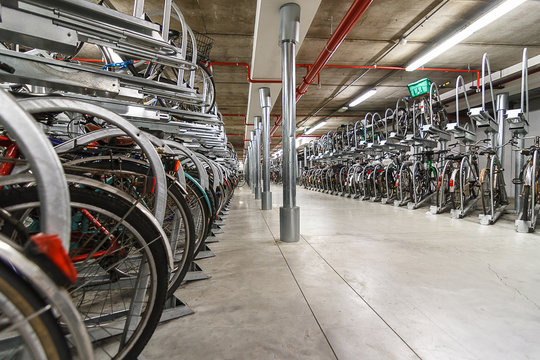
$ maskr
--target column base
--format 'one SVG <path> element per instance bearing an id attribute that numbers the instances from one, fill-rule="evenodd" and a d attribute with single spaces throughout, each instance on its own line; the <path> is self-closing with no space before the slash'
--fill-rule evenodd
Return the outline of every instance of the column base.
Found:
<path id="1" fill-rule="evenodd" d="M 262 192 L 262 204 L 261 209 L 264 210 L 271 210 L 272 208 L 272 193 L 270 192 Z"/>
<path id="2" fill-rule="evenodd" d="M 261 199 L 261 188 L 259 187 L 255 187 L 254 191 L 255 197 L 255 199 Z"/>
<path id="3" fill-rule="evenodd" d="M 297 205 L 296 207 L 288 208 L 280 207 L 280 240 L 283 242 L 298 242 L 300 239 L 300 209 Z"/>

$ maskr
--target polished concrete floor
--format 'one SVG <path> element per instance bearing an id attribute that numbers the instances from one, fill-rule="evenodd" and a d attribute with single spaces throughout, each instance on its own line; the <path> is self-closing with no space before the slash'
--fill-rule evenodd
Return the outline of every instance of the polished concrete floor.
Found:
<path id="1" fill-rule="evenodd" d="M 540 359 L 540 236 L 535 234 L 516 234 L 510 219 L 492 226 L 480 226 L 475 219 L 454 220 L 447 214 L 434 216 L 426 214 L 427 209 L 409 210 L 298 189 L 298 204 L 301 208 L 301 240 L 297 243 L 279 242 L 279 206 L 282 188 L 274 187 L 273 192 L 275 205 L 272 211 L 260 211 L 260 200 L 254 200 L 248 187 L 239 189 L 232 201 L 219 242 L 209 246 L 217 256 L 197 262 L 212 279 L 187 284 L 177 293 L 196 313 L 161 325 L 143 353 L 147 359 L 464 359 Z"/>

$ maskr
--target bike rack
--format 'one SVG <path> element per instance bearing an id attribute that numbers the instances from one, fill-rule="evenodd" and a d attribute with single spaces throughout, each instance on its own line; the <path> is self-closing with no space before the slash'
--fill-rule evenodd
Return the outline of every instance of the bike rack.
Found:
<path id="1" fill-rule="evenodd" d="M 69 194 L 62 166 L 50 143 L 34 120 L 19 102 L 6 92 L 0 90 L 0 123 L 16 141 L 22 153 L 26 155 L 31 168 L 36 177 L 41 211 L 44 215 L 42 231 L 47 234 L 58 234 L 66 251 L 69 250 L 71 228 L 68 221 L 71 217 Z M 10 176 L 2 177 L 3 181 Z"/>
<path id="2" fill-rule="evenodd" d="M 495 135 L 498 131 L 498 127 L 497 123 L 489 112 L 485 108 L 485 85 L 486 69 L 489 76 L 490 91 L 493 109 L 493 116 L 496 114 L 495 101 L 493 90 L 492 74 L 491 73 L 489 59 L 487 53 L 484 53 L 482 61 L 482 103 L 481 107 L 470 108 L 469 115 L 471 119 L 476 121 L 478 128 L 483 128 L 491 142 L 491 146 L 495 147 Z"/>
<path id="3" fill-rule="evenodd" d="M 459 119 L 460 115 L 459 106 L 459 94 L 460 88 L 463 92 L 467 108 L 469 114 L 471 111 L 470 104 L 468 98 L 463 77 L 459 75 L 456 80 L 455 102 L 456 104 L 456 123 L 448 123 L 446 126 L 446 130 L 454 134 L 455 139 L 460 141 L 466 145 L 476 142 L 476 136 L 475 132 L 476 128 L 474 119 L 470 118 L 470 129 L 461 126 Z"/>
<path id="4" fill-rule="evenodd" d="M 513 136 L 517 141 L 518 151 L 515 152 L 514 162 L 516 175 L 522 171 L 524 160 L 523 156 L 520 151 L 524 149 L 524 136 L 528 133 L 529 119 L 529 100 L 528 77 L 528 64 L 527 47 L 523 51 L 521 91 L 521 104 L 520 109 L 510 110 L 507 111 L 507 120 L 509 123 L 509 129 Z M 536 173 L 537 151 L 535 150 L 533 156 L 533 160 L 532 169 L 529 170 L 530 174 L 526 175 L 530 177 L 531 191 L 531 202 L 529 205 L 531 208 L 531 220 L 522 220 L 523 212 L 528 210 L 523 209 L 523 200 L 520 195 L 521 191 L 520 184 L 515 183 L 515 207 L 518 218 L 515 222 L 515 227 L 517 232 L 534 232 L 539 209 L 537 207 L 533 189 L 536 177 Z M 526 186 L 524 179 L 523 186 Z"/>
<path id="5" fill-rule="evenodd" d="M 518 219 L 515 222 L 515 228 L 517 232 L 525 233 L 530 232 L 534 232 L 535 230 L 538 213 L 540 209 L 540 204 L 536 203 L 535 189 L 534 189 L 537 183 L 537 176 L 538 157 L 539 155 L 538 150 L 534 150 L 531 161 L 530 161 L 523 174 L 523 187 L 528 186 L 529 188 L 531 199 L 527 207 L 528 209 L 522 207 L 518 215 Z M 531 212 L 530 219 L 525 218 L 524 214 L 530 210 Z"/>
<path id="6" fill-rule="evenodd" d="M 23 276 L 27 282 L 31 283 L 32 287 L 51 304 L 53 308 L 62 320 L 70 336 L 70 340 L 77 351 L 77 354 L 80 359 L 89 360 L 94 359 L 94 352 L 90 338 L 80 314 L 74 305 L 69 295 L 66 290 L 58 288 L 54 282 L 38 266 L 23 255 L 20 250 L 15 248 L 3 235 L 0 235 L 0 257 L 5 264 L 10 264 L 15 267 L 17 272 Z M 4 342 L 9 343 L 10 339 L 3 338 L 0 342 L 0 347 L 2 347 Z"/>
<path id="7" fill-rule="evenodd" d="M 153 173 L 156 179 L 154 214 L 157 220 L 162 224 L 165 212 L 166 190 L 167 187 L 165 173 L 161 164 L 161 161 L 154 147 L 147 138 L 141 135 L 141 131 L 122 117 L 108 110 L 90 103 L 58 97 L 48 97 L 46 98 L 31 98 L 18 100 L 18 103 L 26 110 L 31 113 L 72 111 L 91 115 L 101 119 L 121 129 L 137 143 L 148 158 Z"/>

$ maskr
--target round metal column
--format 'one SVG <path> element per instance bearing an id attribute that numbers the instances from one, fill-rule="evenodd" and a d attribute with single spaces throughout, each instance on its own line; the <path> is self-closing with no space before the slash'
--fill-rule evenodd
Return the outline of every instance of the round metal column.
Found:
<path id="1" fill-rule="evenodd" d="M 300 209 L 296 205 L 296 150 L 295 146 L 296 124 L 296 94 L 295 49 L 299 36 L 300 8 L 298 4 L 292 3 L 287 3 L 280 8 L 280 30 L 279 39 L 282 50 L 282 130 L 283 150 L 282 161 L 283 183 L 283 205 L 280 209 L 280 239 L 284 242 L 297 242 L 300 238 Z"/>
<path id="2" fill-rule="evenodd" d="M 509 93 L 508 92 L 497 94 L 497 117 L 498 129 L 497 142 L 496 146 L 498 146 L 497 155 L 499 159 L 502 166 L 504 166 L 504 149 L 503 145 L 505 141 L 505 126 L 506 112 L 509 106 Z"/>
<path id="3" fill-rule="evenodd" d="M 260 102 L 262 110 L 262 146 L 263 150 L 262 173 L 263 188 L 262 189 L 262 199 L 261 210 L 272 210 L 272 194 L 270 190 L 270 122 L 271 100 L 270 89 L 267 87 L 263 87 L 259 89 Z"/>
<path id="4" fill-rule="evenodd" d="M 261 199 L 261 174 L 260 153 L 261 131 L 261 116 L 254 116 L 254 130 L 255 134 L 254 143 L 254 155 L 255 179 L 255 184 L 254 188 L 255 194 L 255 199 Z"/>
<path id="5" fill-rule="evenodd" d="M 255 140 L 255 131 L 251 129 L 250 134 L 250 140 L 251 138 L 250 145 L 250 167 L 251 187 L 252 193 L 255 194 L 255 186 L 256 182 L 255 169 L 255 154 L 254 150 L 255 144 L 254 138 Z"/>
<path id="6" fill-rule="evenodd" d="M 515 133 L 515 138 L 517 141 L 517 150 L 515 152 L 514 167 L 515 165 L 514 172 L 515 176 L 518 177 L 524 165 L 524 157 L 520 150 L 525 148 L 525 141 L 524 136 L 525 138 L 526 133 L 522 132 Z M 517 215 L 522 208 L 523 204 L 523 198 L 520 196 L 521 192 L 521 184 L 515 184 L 514 193 L 514 203 Z"/>

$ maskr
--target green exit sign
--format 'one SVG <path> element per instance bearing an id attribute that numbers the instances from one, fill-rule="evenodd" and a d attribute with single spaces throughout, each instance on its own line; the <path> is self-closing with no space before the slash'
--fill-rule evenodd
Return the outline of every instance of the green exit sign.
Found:
<path id="1" fill-rule="evenodd" d="M 425 78 L 412 83 L 407 85 L 411 96 L 413 98 L 430 92 L 430 87 L 432 83 L 432 82 L 429 78 Z"/>

